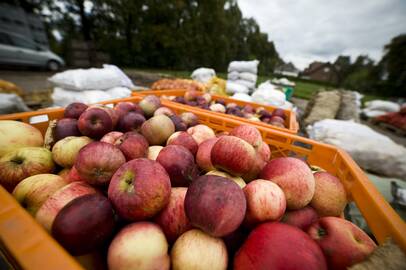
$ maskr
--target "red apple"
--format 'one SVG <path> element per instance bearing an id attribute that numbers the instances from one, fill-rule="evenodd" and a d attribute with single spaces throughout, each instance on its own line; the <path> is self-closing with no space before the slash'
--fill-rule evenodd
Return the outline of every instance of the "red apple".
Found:
<path id="1" fill-rule="evenodd" d="M 159 108 L 155 111 L 153 115 L 155 116 L 158 115 L 163 114 L 169 117 L 169 116 L 174 115 L 174 112 L 170 109 L 166 107 L 161 107 Z"/>
<path id="2" fill-rule="evenodd" d="M 187 101 L 192 101 L 197 100 L 195 99 L 199 96 L 199 92 L 198 92 L 195 90 L 190 90 L 186 91 L 184 95 L 184 99 Z"/>
<path id="3" fill-rule="evenodd" d="M 188 127 L 186 123 L 183 121 L 182 120 L 179 116 L 175 115 L 170 115 L 169 117 L 172 121 L 175 127 L 175 131 L 186 131 Z"/>
<path id="4" fill-rule="evenodd" d="M 315 183 L 316 183 L 314 196 L 309 204 L 315 209 L 319 216 L 339 216 L 343 212 L 345 207 L 347 203 L 347 197 L 345 189 L 343 185 L 338 178 L 334 176 L 327 172 L 315 172 L 314 175 Z"/>
<path id="5" fill-rule="evenodd" d="M 199 177 L 192 182 L 187 191 L 185 199 L 185 212 L 191 223 L 194 227 L 202 229 L 205 232 L 216 237 L 221 237 L 229 234 L 237 229 L 243 221 L 246 210 L 246 200 L 242 189 L 235 183 L 223 177 L 211 175 L 205 175 Z"/>
<path id="6" fill-rule="evenodd" d="M 23 147 L 39 147 L 44 145 L 44 140 L 43 136 L 39 130 L 33 126 L 19 121 L 7 120 L 0 120 L 0 158 L 5 154 L 13 150 Z"/>
<path id="7" fill-rule="evenodd" d="M 78 123 L 78 127 L 81 133 L 86 136 L 93 138 L 100 138 L 104 135 L 113 130 L 114 126 L 114 123 L 109 113 L 105 109 L 98 107 L 91 107 L 82 113 L 79 119 Z"/>
<path id="8" fill-rule="evenodd" d="M 315 186 L 315 181 L 312 173 L 308 165 L 300 159 L 288 157 L 283 157 L 274 159 L 267 163 L 260 174 L 260 178 L 263 179 L 269 180 L 277 184 L 281 187 L 285 194 L 287 202 L 287 209 L 293 210 L 302 208 L 310 202 L 314 194 Z"/>
<path id="9" fill-rule="evenodd" d="M 53 146 L 52 151 L 52 156 L 54 161 L 59 165 L 63 167 L 68 168 L 72 167 L 81 148 L 88 144 L 94 141 L 88 137 L 84 136 L 78 137 L 73 136 L 69 136 L 64 138 L 65 139 L 60 140 Z"/>
<path id="10" fill-rule="evenodd" d="M 199 167 L 205 171 L 210 171 L 215 170 L 215 169 L 211 161 L 211 150 L 214 145 L 218 140 L 218 138 L 216 137 L 204 141 L 198 146 L 198 150 L 196 154 L 196 162 Z"/>
<path id="11" fill-rule="evenodd" d="M 182 121 L 186 123 L 188 127 L 191 127 L 197 125 L 199 121 L 198 117 L 194 114 L 190 112 L 185 112 L 181 114 L 180 117 L 182 120 Z"/>
<path id="12" fill-rule="evenodd" d="M 133 131 L 139 131 L 142 125 L 146 120 L 144 116 L 138 113 L 134 112 L 130 112 L 120 118 L 118 129 L 124 132 Z"/>
<path id="13" fill-rule="evenodd" d="M 271 156 L 271 152 L 270 148 L 268 144 L 264 142 L 262 142 L 259 147 L 258 146 L 257 152 L 265 162 L 268 162 L 270 160 Z"/>
<path id="14" fill-rule="evenodd" d="M 189 128 L 188 128 L 187 132 L 193 137 L 198 144 L 202 143 L 204 141 L 215 137 L 215 134 L 213 130 L 209 127 L 205 125 L 200 124 Z"/>
<path id="15" fill-rule="evenodd" d="M 224 107 L 222 104 L 216 103 L 211 105 L 210 105 L 209 109 L 212 111 L 221 113 L 225 113 L 226 111 L 225 105 Z"/>
<path id="16" fill-rule="evenodd" d="M 150 146 L 149 148 L 148 146 L 147 158 L 152 160 L 156 160 L 156 159 L 160 152 L 163 148 L 163 146 Z"/>
<path id="17" fill-rule="evenodd" d="M 80 115 L 89 107 L 86 104 L 78 102 L 77 102 L 69 104 L 65 109 L 64 114 L 65 119 L 66 118 L 70 118 L 79 119 Z"/>
<path id="18" fill-rule="evenodd" d="M 172 186 L 188 186 L 198 175 L 198 169 L 195 163 L 194 158 L 190 151 L 186 148 L 180 145 L 168 145 L 161 150 L 156 160 L 158 162 L 164 167 L 168 174 L 169 174 Z"/>
<path id="19" fill-rule="evenodd" d="M 34 216 L 38 210 L 42 205 L 51 195 L 64 186 L 68 184 L 63 178 L 57 175 L 49 174 L 38 174 L 24 179 L 14 189 L 12 194 L 14 197 L 30 214 Z"/>
<path id="20" fill-rule="evenodd" d="M 283 109 L 278 108 L 276 109 L 272 112 L 272 116 L 276 116 L 281 117 L 284 121 L 286 118 L 286 117 L 285 113 Z"/>
<path id="21" fill-rule="evenodd" d="M 256 157 L 256 153 L 254 149 L 250 144 L 243 140 L 237 137 L 233 136 L 221 136 L 212 148 L 211 153 L 211 161 L 214 167 L 228 172 L 233 175 L 237 176 L 241 176 L 245 174 L 249 173 L 254 165 Z"/>
<path id="22" fill-rule="evenodd" d="M 152 95 L 147 95 L 149 96 L 145 96 L 139 103 L 139 105 L 144 113 L 145 116 L 149 117 L 153 115 L 154 113 L 161 105 L 160 99 L 156 96 Z"/>
<path id="23" fill-rule="evenodd" d="M 58 175 L 64 179 L 66 179 L 69 174 L 69 173 L 71 169 L 72 168 L 63 168 L 62 170 L 58 172 Z"/>
<path id="24" fill-rule="evenodd" d="M 270 123 L 279 123 L 283 125 L 285 125 L 285 121 L 284 118 L 283 118 L 279 116 L 272 116 L 270 119 Z"/>
<path id="25" fill-rule="evenodd" d="M 77 125 L 78 121 L 77 119 L 69 118 L 64 118 L 57 121 L 54 131 L 54 137 L 55 141 L 58 141 L 66 137 L 71 136 L 80 136 L 81 134 L 79 130 Z"/>
<path id="26" fill-rule="evenodd" d="M 208 175 L 215 175 L 224 177 L 233 181 L 238 185 L 241 187 L 239 188 L 243 188 L 247 185 L 242 177 L 234 176 L 231 175 L 225 172 L 216 170 L 212 170 L 205 174 Z"/>
<path id="27" fill-rule="evenodd" d="M 124 116 L 128 113 L 133 112 L 141 114 L 143 114 L 143 111 L 139 105 L 135 103 L 131 102 L 120 102 L 115 105 L 114 109 L 117 113 L 119 117 L 119 123 L 123 116 Z"/>
<path id="28" fill-rule="evenodd" d="M 234 257 L 234 270 L 281 269 L 322 270 L 327 270 L 326 260 L 320 248 L 307 234 L 295 227 L 286 224 L 275 222 L 267 222 L 256 227 L 249 235 L 247 239 Z"/>
<path id="29" fill-rule="evenodd" d="M 167 140 L 175 131 L 175 127 L 170 118 L 164 115 L 159 115 L 151 118 L 145 122 L 143 124 L 141 128 L 142 135 L 147 139 L 150 145 L 160 145 L 165 144 Z"/>
<path id="30" fill-rule="evenodd" d="M 143 158 L 138 158 L 130 161 L 121 166 L 114 175 L 108 189 L 108 196 L 117 212 L 122 218 L 134 221 L 146 219 L 152 217 L 164 208 L 169 201 L 171 188 L 170 179 L 164 168 L 157 162 Z"/>
<path id="31" fill-rule="evenodd" d="M 246 105 L 244 106 L 242 111 L 245 113 L 254 114 L 256 113 L 256 111 L 253 106 L 252 106 L 248 104 L 249 105 Z"/>
<path id="32" fill-rule="evenodd" d="M 35 218 L 46 230 L 50 232 L 54 221 L 56 217 L 60 210 L 73 200 L 77 198 L 88 194 L 92 194 L 97 193 L 95 189 L 84 182 L 73 182 L 63 187 L 51 195 L 42 205 L 37 212 Z"/>
<path id="33" fill-rule="evenodd" d="M 198 149 L 198 145 L 191 135 L 184 131 L 179 131 L 174 133 L 169 137 L 167 141 L 167 145 L 179 145 L 183 146 L 189 150 L 193 155 L 195 155 Z"/>
<path id="34" fill-rule="evenodd" d="M 110 270 L 126 270 L 130 269 L 145 270 L 155 269 L 164 270 L 170 270 L 170 260 L 168 254 L 168 244 L 162 231 L 158 225 L 150 222 L 136 222 L 128 225 L 121 230 L 114 238 L 109 247 L 107 256 L 108 268 Z"/>
<path id="35" fill-rule="evenodd" d="M 306 207 L 296 210 L 291 211 L 287 211 L 282 218 L 281 222 L 297 227 L 306 232 L 310 225 L 317 221 L 319 217 L 316 211 L 310 206 L 306 206 Z"/>
<path id="36" fill-rule="evenodd" d="M 322 217 L 308 229 L 308 234 L 319 244 L 325 255 L 330 269 L 334 270 L 337 269 L 345 269 L 366 259 L 367 256 L 372 253 L 376 246 L 373 240 L 363 231 L 354 224 L 344 219 L 335 217 Z"/>
<path id="37" fill-rule="evenodd" d="M 118 138 L 119 138 L 124 134 L 121 132 L 115 131 L 111 131 L 103 136 L 100 141 L 103 142 L 109 143 L 114 145 Z"/>
<path id="38" fill-rule="evenodd" d="M 258 176 L 264 167 L 265 167 L 266 163 L 258 152 L 256 152 L 256 157 L 254 161 L 253 165 L 248 173 L 242 175 L 242 178 L 247 182 L 251 181 L 258 178 Z"/>
<path id="39" fill-rule="evenodd" d="M 111 144 L 103 142 L 92 142 L 81 149 L 78 154 L 74 165 L 80 177 L 90 184 L 95 185 L 108 185 L 112 176 L 121 165 L 125 163 L 126 159 L 122 152 L 115 146 Z"/>
<path id="40" fill-rule="evenodd" d="M 285 128 L 285 125 L 280 123 L 280 122 L 273 121 L 269 121 L 269 123 L 270 125 L 282 128 Z"/>
<path id="41" fill-rule="evenodd" d="M 78 172 L 74 166 L 70 169 L 70 170 L 68 174 L 65 179 L 67 180 L 65 181 L 72 182 L 76 182 L 81 181 L 86 182 L 88 181 L 86 181 L 80 177 Z"/>
<path id="42" fill-rule="evenodd" d="M 244 140 L 250 144 L 256 149 L 258 149 L 262 144 L 263 143 L 261 134 L 258 130 L 258 129 L 250 125 L 240 125 L 231 130 L 229 135 L 238 137 L 239 138 Z"/>
<path id="43" fill-rule="evenodd" d="M 0 158 L 0 183 L 7 191 L 12 192 L 15 186 L 22 180 L 28 177 L 33 175 L 47 173 L 51 173 L 54 169 L 54 163 L 52 159 L 52 153 L 48 149 L 40 147 L 24 147 L 9 151 Z"/>
<path id="44" fill-rule="evenodd" d="M 226 246 L 221 238 L 213 237 L 197 229 L 193 229 L 186 232 L 177 239 L 171 251 L 171 264 L 173 270 L 208 269 L 227 269 L 228 257 Z"/>
<path id="45" fill-rule="evenodd" d="M 116 141 L 115 144 L 122 152 L 126 158 L 127 161 L 138 158 L 146 157 L 148 152 L 148 149 L 149 145 L 147 140 L 140 134 L 136 132 L 127 132 Z"/>
<path id="46" fill-rule="evenodd" d="M 186 216 L 184 208 L 184 202 L 187 190 L 187 188 L 181 187 L 173 188 L 172 187 L 169 202 L 161 212 L 154 218 L 154 222 L 158 224 L 162 229 L 169 243 L 173 243 L 180 235 L 192 228 L 190 223 Z"/>
<path id="47" fill-rule="evenodd" d="M 52 226 L 52 236 L 67 250 L 73 255 L 83 255 L 93 251 L 107 241 L 111 237 L 115 226 L 114 211 L 108 199 L 102 195 L 97 193 L 93 193 L 76 198 L 60 210 L 56 216 Z"/>
<path id="48" fill-rule="evenodd" d="M 243 189 L 246 198 L 247 204 L 247 209 L 245 219 L 245 224 L 251 227 L 259 223 L 267 221 L 276 221 L 280 219 L 283 215 L 285 211 L 286 207 L 286 199 L 284 194 L 282 190 L 279 186 L 272 182 L 266 180 L 258 179 L 247 184 Z"/>

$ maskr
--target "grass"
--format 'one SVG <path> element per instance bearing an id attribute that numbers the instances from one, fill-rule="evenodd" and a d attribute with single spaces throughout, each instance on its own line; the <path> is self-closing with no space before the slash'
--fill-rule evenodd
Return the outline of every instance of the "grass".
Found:
<path id="1" fill-rule="evenodd" d="M 314 93 L 322 89 L 329 90 L 334 89 L 330 86 L 326 86 L 321 83 L 308 82 L 301 80 L 296 80 L 293 78 L 288 78 L 296 83 L 294 91 L 293 97 L 309 100 Z M 185 78 L 190 79 L 191 72 L 187 71 L 166 70 L 148 69 L 138 70 L 141 71 L 154 73 L 158 73 L 162 75 L 166 75 L 172 77 Z M 381 97 L 374 95 L 364 95 L 363 102 L 376 99 L 385 99 Z M 264 82 L 273 78 L 274 77 L 268 76 L 258 76 L 257 84 Z M 217 76 L 221 78 L 226 79 L 228 74 L 224 73 L 217 73 Z"/>

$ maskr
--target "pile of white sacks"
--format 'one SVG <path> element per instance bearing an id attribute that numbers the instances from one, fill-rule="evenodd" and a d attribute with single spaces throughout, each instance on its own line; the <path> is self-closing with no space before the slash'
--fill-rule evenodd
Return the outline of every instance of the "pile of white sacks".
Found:
<path id="1" fill-rule="evenodd" d="M 253 92 L 256 86 L 259 60 L 254 60 L 252 61 L 233 61 L 229 64 L 228 71 L 228 77 L 226 86 L 226 90 L 227 94 L 243 93 L 248 94 Z"/>
<path id="2" fill-rule="evenodd" d="M 373 100 L 365 103 L 365 107 L 362 111 L 362 112 L 365 116 L 369 118 L 373 118 L 379 116 L 392 112 L 398 112 L 400 109 L 400 105 L 394 102 L 382 100 Z"/>
<path id="3" fill-rule="evenodd" d="M 68 70 L 54 75 L 48 79 L 55 87 L 52 96 L 54 106 L 59 106 L 64 107 L 73 102 L 81 102 L 91 104 L 102 101 L 131 96 L 131 90 L 135 87 L 130 79 L 117 67 L 113 65 L 103 65 L 103 68 L 78 69 Z"/>

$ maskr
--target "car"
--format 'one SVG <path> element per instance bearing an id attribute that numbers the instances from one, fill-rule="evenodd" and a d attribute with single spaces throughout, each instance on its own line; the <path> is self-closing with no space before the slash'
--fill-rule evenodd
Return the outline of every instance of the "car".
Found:
<path id="1" fill-rule="evenodd" d="M 66 64 L 63 59 L 48 49 L 41 46 L 35 43 L 31 40 L 24 37 L 24 36 L 4 31 L 0 31 L 0 65 L 7 65 L 33 67 L 45 68 L 52 71 L 57 71 Z"/>

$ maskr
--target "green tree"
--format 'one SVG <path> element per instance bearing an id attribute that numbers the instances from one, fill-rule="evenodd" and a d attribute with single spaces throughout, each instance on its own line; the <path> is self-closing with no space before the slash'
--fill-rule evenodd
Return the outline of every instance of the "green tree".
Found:
<path id="1" fill-rule="evenodd" d="M 380 79 L 384 79 L 384 82 L 380 82 L 379 85 L 383 94 L 406 97 L 406 34 L 402 34 L 393 38 L 389 44 L 384 46 L 385 52 L 383 57 L 379 64 Z"/>

